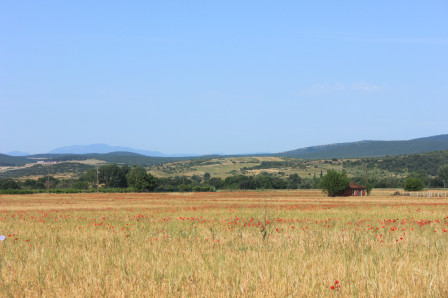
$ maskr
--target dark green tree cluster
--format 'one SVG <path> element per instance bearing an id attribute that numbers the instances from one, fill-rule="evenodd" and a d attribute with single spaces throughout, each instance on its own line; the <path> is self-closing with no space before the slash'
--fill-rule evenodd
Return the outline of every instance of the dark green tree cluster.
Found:
<path id="1" fill-rule="evenodd" d="M 11 179 L 0 179 L 0 189 L 4 190 L 11 189 L 20 189 L 20 188 L 19 184 L 15 181 Z"/>
<path id="2" fill-rule="evenodd" d="M 164 178 L 158 178 L 158 183 L 156 191 L 169 192 L 173 191 L 186 192 L 194 191 L 197 192 L 206 192 L 215 190 L 221 186 L 222 180 L 218 178 L 211 177 L 210 173 L 205 173 L 202 177 L 198 175 L 194 175 L 190 177 L 184 176 L 179 176 Z"/>
<path id="3" fill-rule="evenodd" d="M 92 189 L 105 190 L 109 189 L 114 190 L 122 189 L 128 191 L 142 192 L 147 191 L 170 192 L 181 191 L 215 191 L 220 189 L 237 190 L 289 189 L 306 189 L 315 188 L 319 183 L 319 178 L 306 178 L 302 179 L 298 174 L 292 174 L 285 177 L 281 177 L 271 174 L 265 172 L 254 176 L 238 175 L 231 176 L 224 179 L 217 177 L 212 177 L 209 173 L 205 173 L 203 176 L 195 175 L 187 177 L 178 176 L 166 178 L 155 178 L 142 167 L 138 166 L 128 167 L 129 166 L 106 165 L 98 168 L 92 168 L 87 171 L 78 179 L 63 179 L 59 180 L 51 176 L 45 176 L 36 180 L 29 179 L 21 182 L 10 179 L 6 179 L 0 180 L 0 189 L 44 190 L 48 189 L 75 189 L 87 191 Z"/>
<path id="4" fill-rule="evenodd" d="M 222 189 L 235 190 L 252 190 L 275 189 L 289 189 L 310 188 L 318 183 L 309 179 L 302 179 L 296 174 L 292 174 L 284 178 L 278 177 L 278 176 L 266 173 L 262 173 L 254 176 L 242 175 L 234 175 L 224 179 L 217 177 L 212 177 L 209 173 L 205 173 L 203 177 L 197 176 L 186 177 L 178 176 L 167 178 L 158 178 L 158 185 L 156 190 L 161 191 L 210 191 Z"/>
<path id="5" fill-rule="evenodd" d="M 52 176 L 45 176 L 36 180 L 28 179 L 21 181 L 8 178 L 4 179 L 0 179 L 0 189 L 3 190 L 13 189 L 22 190 L 42 190 L 67 189 L 86 189 L 89 187 L 82 188 L 77 186 L 80 182 L 75 179 L 58 179 Z"/>
<path id="6" fill-rule="evenodd" d="M 0 179 L 0 190 L 15 190 L 50 190 L 54 191 L 55 189 L 90 190 L 88 189 L 115 190 L 122 189 L 128 191 L 134 191 L 138 192 L 149 191 L 153 191 L 157 185 L 157 179 L 150 174 L 141 166 L 132 166 L 134 167 L 111 165 L 105 165 L 98 168 L 93 168 L 88 170 L 78 179 L 57 179 L 52 176 L 45 176 L 36 180 L 30 179 L 23 181 L 17 181 L 9 178 L 5 179 Z"/>
<path id="7" fill-rule="evenodd" d="M 224 187 L 228 189 L 240 189 L 244 190 L 267 189 L 287 189 L 287 181 L 279 177 L 273 176 L 266 174 L 259 174 L 261 175 L 251 176 L 238 175 L 227 177 L 224 181 Z"/>
<path id="8" fill-rule="evenodd" d="M 130 169 L 128 166 L 105 165 L 98 168 L 94 168 L 90 169 L 84 174 L 83 174 L 79 180 L 88 183 L 92 186 L 96 186 L 97 184 L 102 185 L 107 188 L 124 188 L 128 186 L 126 176 Z"/>
<path id="9" fill-rule="evenodd" d="M 109 188 L 129 188 L 134 191 L 138 192 L 149 191 L 153 191 L 157 184 L 157 179 L 146 171 L 146 169 L 140 166 L 131 166 L 105 165 L 98 168 L 88 170 L 85 174 L 80 177 L 78 186 L 85 187 L 87 182 L 87 188 L 97 188 L 99 187 L 108 189 Z"/>
<path id="10" fill-rule="evenodd" d="M 131 189 L 137 192 L 149 191 L 153 191 L 157 185 L 157 181 L 155 177 L 148 173 L 146 171 L 143 167 L 137 166 L 133 166 L 128 172 L 126 176 L 127 183 Z"/>

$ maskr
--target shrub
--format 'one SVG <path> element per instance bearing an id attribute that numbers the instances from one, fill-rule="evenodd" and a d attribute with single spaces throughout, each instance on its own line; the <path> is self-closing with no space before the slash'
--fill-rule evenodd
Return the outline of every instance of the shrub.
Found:
<path id="1" fill-rule="evenodd" d="M 419 191 L 424 189 L 424 185 L 423 181 L 419 178 L 412 177 L 408 177 L 405 182 L 404 186 L 404 190 L 409 191 Z"/>

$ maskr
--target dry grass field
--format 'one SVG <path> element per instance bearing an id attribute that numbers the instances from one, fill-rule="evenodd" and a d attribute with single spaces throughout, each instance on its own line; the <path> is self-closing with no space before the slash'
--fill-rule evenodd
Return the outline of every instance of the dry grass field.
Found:
<path id="1" fill-rule="evenodd" d="M 0 235 L 7 236 L 0 244 L 0 296 L 47 296 L 52 297 L 95 296 L 191 296 L 211 297 L 234 296 L 270 297 L 283 296 L 305 296 L 324 297 L 333 296 L 388 297 L 392 296 L 421 297 L 448 297 L 448 199 L 396 197 L 392 196 L 393 191 L 373 192 L 371 197 L 325 198 L 320 191 L 266 191 L 169 194 L 136 194 L 6 195 L 0 196 Z"/>

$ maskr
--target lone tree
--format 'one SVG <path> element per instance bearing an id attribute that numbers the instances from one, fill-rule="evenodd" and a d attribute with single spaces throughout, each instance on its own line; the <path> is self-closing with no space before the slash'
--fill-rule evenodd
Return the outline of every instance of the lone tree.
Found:
<path id="1" fill-rule="evenodd" d="M 203 177 L 203 181 L 206 182 L 210 180 L 211 176 L 211 174 L 207 172 L 205 173 L 204 173 Z"/>
<path id="2" fill-rule="evenodd" d="M 300 177 L 297 173 L 296 173 L 289 175 L 289 177 L 287 179 L 287 188 L 290 189 L 298 189 L 300 184 L 302 183 L 302 179 Z"/>
<path id="3" fill-rule="evenodd" d="M 341 195 L 349 186 L 349 181 L 345 172 L 339 173 L 337 171 L 333 170 L 328 170 L 327 175 L 323 176 L 320 182 L 320 187 L 323 191 L 325 193 L 329 196 L 332 197 L 339 195 Z"/>
<path id="4" fill-rule="evenodd" d="M 412 177 L 408 177 L 405 181 L 404 186 L 404 190 L 407 191 L 418 191 L 423 190 L 424 186 L 424 185 L 423 181 L 419 178 Z"/>

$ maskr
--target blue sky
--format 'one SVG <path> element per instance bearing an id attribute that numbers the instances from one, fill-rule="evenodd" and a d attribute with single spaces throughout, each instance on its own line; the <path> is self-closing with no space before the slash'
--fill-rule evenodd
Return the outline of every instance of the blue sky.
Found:
<path id="1" fill-rule="evenodd" d="M 448 133 L 448 1 L 104 1 L 1 1 L 0 9 L 0 153 L 18 150 L 33 153 L 43 153 L 62 146 L 100 143 L 173 153 L 222 153 L 279 152 L 313 145 L 362 140 L 400 140 Z"/>

